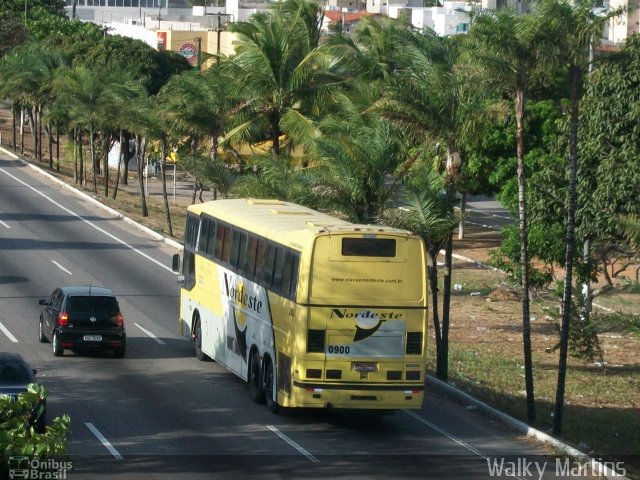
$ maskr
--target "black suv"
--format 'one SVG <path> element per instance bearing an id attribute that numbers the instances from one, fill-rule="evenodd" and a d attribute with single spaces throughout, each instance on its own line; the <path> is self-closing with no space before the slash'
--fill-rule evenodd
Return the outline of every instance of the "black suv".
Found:
<path id="1" fill-rule="evenodd" d="M 112 350 L 116 357 L 124 357 L 126 349 L 126 336 L 124 319 L 115 296 L 108 288 L 89 286 L 66 286 L 56 288 L 49 299 L 40 299 L 39 304 L 45 306 L 40 315 L 39 330 L 39 341 L 44 342 L 51 341 L 54 356 L 62 356 L 65 349 L 79 350 L 84 349 L 101 349 Z"/>

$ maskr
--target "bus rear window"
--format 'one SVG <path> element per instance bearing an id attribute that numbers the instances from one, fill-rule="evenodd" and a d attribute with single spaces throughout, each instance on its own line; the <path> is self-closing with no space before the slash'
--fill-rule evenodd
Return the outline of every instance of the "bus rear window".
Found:
<path id="1" fill-rule="evenodd" d="M 343 256 L 385 257 L 396 257 L 396 239 L 362 238 L 343 238 L 341 252 Z"/>

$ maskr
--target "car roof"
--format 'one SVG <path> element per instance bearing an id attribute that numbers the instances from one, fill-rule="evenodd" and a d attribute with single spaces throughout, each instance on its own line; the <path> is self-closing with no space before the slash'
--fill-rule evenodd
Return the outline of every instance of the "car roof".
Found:
<path id="1" fill-rule="evenodd" d="M 16 361 L 19 362 L 23 363 L 27 363 L 21 355 L 17 353 L 11 352 L 0 352 L 0 362 Z"/>
<path id="2" fill-rule="evenodd" d="M 99 287 L 90 285 L 84 285 L 82 286 L 68 286 L 60 287 L 61 291 L 66 295 L 76 295 L 99 296 L 115 296 L 111 290 L 107 288 L 103 287 Z"/>

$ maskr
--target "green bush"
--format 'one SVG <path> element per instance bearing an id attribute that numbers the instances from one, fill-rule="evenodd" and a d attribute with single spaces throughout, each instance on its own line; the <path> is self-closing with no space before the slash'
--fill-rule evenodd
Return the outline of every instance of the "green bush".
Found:
<path id="1" fill-rule="evenodd" d="M 7 395 L 0 395 L 0 449 L 2 453 L 0 460 L 0 478 L 7 478 L 11 460 L 19 457 L 32 459 L 37 457 L 42 465 L 47 459 L 66 460 L 67 436 L 70 424 L 70 418 L 66 415 L 56 418 L 46 427 L 44 432 L 39 433 L 36 426 L 39 418 L 44 414 L 44 404 L 47 394 L 43 386 L 31 384 L 26 392 L 20 394 L 16 400 Z M 49 465 L 56 464 L 50 461 Z"/>

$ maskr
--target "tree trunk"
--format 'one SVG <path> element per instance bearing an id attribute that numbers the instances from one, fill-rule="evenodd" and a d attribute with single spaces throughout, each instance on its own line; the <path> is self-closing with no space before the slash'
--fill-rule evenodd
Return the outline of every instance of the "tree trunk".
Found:
<path id="1" fill-rule="evenodd" d="M 438 351 L 437 377 L 444 381 L 448 381 L 448 340 L 450 320 L 451 287 L 452 285 L 452 246 L 453 232 L 450 232 L 447 239 L 445 250 L 445 263 L 443 285 L 443 299 L 441 348 Z"/>
<path id="2" fill-rule="evenodd" d="M 49 156 L 49 168 L 53 170 L 53 139 L 51 130 L 51 126 L 49 126 L 48 144 Z"/>
<path id="3" fill-rule="evenodd" d="M 111 198 L 116 199 L 117 194 L 120 180 L 121 168 L 124 158 L 123 148 L 124 136 L 122 128 L 119 131 L 119 151 L 117 169 L 113 194 Z"/>
<path id="4" fill-rule="evenodd" d="M 93 127 L 89 130 L 90 138 L 90 153 L 92 165 L 93 173 L 93 190 L 96 195 L 97 193 L 97 179 L 98 167 L 96 155 L 95 151 L 94 136 L 94 132 Z"/>
<path id="5" fill-rule="evenodd" d="M 16 117 L 17 109 L 15 104 L 14 103 L 12 110 L 12 131 L 13 151 L 16 151 L 17 147 L 17 122 Z"/>
<path id="6" fill-rule="evenodd" d="M 517 165 L 519 213 L 520 252 L 522 297 L 523 347 L 525 374 L 525 382 L 527 401 L 527 415 L 528 423 L 532 424 L 535 420 L 535 408 L 532 355 L 530 319 L 528 237 L 526 210 L 526 178 L 524 152 L 525 146 L 524 118 L 525 96 L 523 88 L 517 88 L 515 94 L 517 154 Z"/>
<path id="7" fill-rule="evenodd" d="M 166 162 L 168 146 L 167 143 L 166 136 L 163 135 L 162 141 L 161 154 L 162 155 L 161 162 L 161 175 L 162 183 L 163 199 L 165 210 L 168 231 L 170 236 L 173 236 L 172 226 L 171 219 L 171 214 L 169 206 L 167 191 L 166 180 Z"/>
<path id="8" fill-rule="evenodd" d="M 60 170 L 60 131 L 58 126 L 56 126 L 56 168 L 59 173 Z"/>
<path id="9" fill-rule="evenodd" d="M 460 219 L 458 229 L 458 239 L 461 240 L 464 238 L 464 216 L 466 208 L 466 192 L 462 192 L 461 194 L 460 201 Z"/>
<path id="10" fill-rule="evenodd" d="M 105 130 L 104 132 L 103 145 L 103 167 L 104 189 L 104 195 L 106 199 L 108 197 L 109 189 L 109 178 L 108 157 L 110 144 L 110 140 L 111 136 L 109 131 Z"/>
<path id="11" fill-rule="evenodd" d="M 36 112 L 37 120 L 37 131 L 38 129 L 37 138 L 37 148 L 38 154 L 37 152 L 38 161 L 41 162 L 43 161 L 42 148 L 42 138 L 43 134 L 42 119 L 42 109 L 39 105 Z"/>
<path id="12" fill-rule="evenodd" d="M 141 213 L 143 217 L 148 217 L 148 210 L 146 200 L 146 196 L 143 177 L 144 173 L 144 163 L 145 151 L 146 145 L 145 138 L 140 136 L 141 135 L 136 135 L 136 144 L 137 164 L 139 187 L 141 206 Z"/>
<path id="13" fill-rule="evenodd" d="M 439 363 L 442 356 L 440 352 L 442 347 L 442 337 L 441 324 L 439 315 L 438 298 L 438 281 L 437 260 L 439 249 L 436 249 L 428 252 L 429 258 L 427 269 L 429 283 L 430 287 L 432 303 L 431 308 L 436 344 L 436 371 L 437 373 L 440 369 Z"/>
<path id="14" fill-rule="evenodd" d="M 20 114 L 20 143 L 21 141 L 20 147 L 20 151 L 21 155 L 24 155 L 24 134 L 25 124 L 24 126 L 25 114 L 24 107 L 21 107 Z"/>
<path id="15" fill-rule="evenodd" d="M 572 279 L 575 241 L 574 234 L 575 226 L 576 196 L 578 145 L 578 114 L 580 95 L 581 67 L 572 64 L 569 71 L 570 79 L 570 95 L 571 101 L 569 147 L 569 183 L 567 213 L 566 240 L 565 273 L 564 287 L 562 303 L 562 316 L 559 349 L 559 358 L 558 377 L 553 422 L 553 432 L 559 435 L 562 431 L 562 426 L 569 337 L 572 297 Z"/>
<path id="16" fill-rule="evenodd" d="M 84 166 L 83 145 L 83 141 L 82 130 L 78 128 L 78 143 L 77 145 L 79 157 L 79 165 L 80 181 L 80 185 L 84 185 L 85 181 L 84 174 L 85 176 L 84 170 Z"/>

